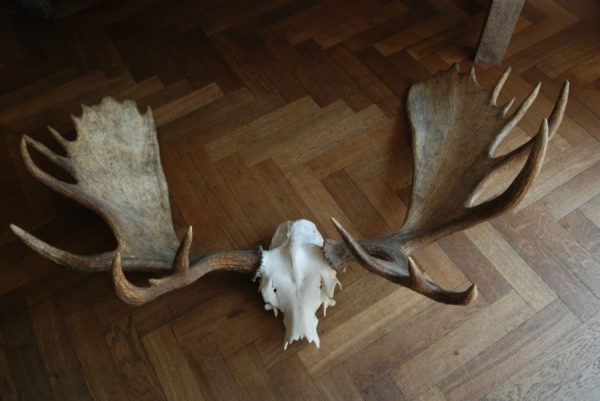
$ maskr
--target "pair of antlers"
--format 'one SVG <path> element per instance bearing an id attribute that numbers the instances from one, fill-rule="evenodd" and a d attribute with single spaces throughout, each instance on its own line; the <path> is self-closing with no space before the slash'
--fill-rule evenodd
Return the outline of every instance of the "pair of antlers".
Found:
<path id="1" fill-rule="evenodd" d="M 523 199 L 541 168 L 549 140 L 556 132 L 562 120 L 568 97 L 569 83 L 565 82 L 550 117 L 542 121 L 538 134 L 522 145 L 502 156 L 494 156 L 498 145 L 523 117 L 539 93 L 539 83 L 514 113 L 508 117 L 514 98 L 502 107 L 497 105 L 498 96 L 510 72 L 509 67 L 492 90 L 484 90 L 478 85 L 473 68 L 469 74 L 461 74 L 456 66 L 412 86 L 408 95 L 408 111 L 412 130 L 414 158 L 413 184 L 410 205 L 403 226 L 394 234 L 374 240 L 357 241 L 334 219 L 334 223 L 345 242 L 340 243 L 327 239 L 323 247 L 324 258 L 338 271 L 343 271 L 349 262 L 356 260 L 369 271 L 439 302 L 451 304 L 468 304 L 478 295 L 475 285 L 458 292 L 446 290 L 430 280 L 410 255 L 413 251 L 454 232 L 493 218 L 513 208 Z M 161 165 L 156 131 L 150 108 L 142 116 L 133 101 L 118 102 L 107 97 L 94 107 L 83 106 L 83 116 L 73 119 L 78 134 L 76 141 L 68 141 L 51 127 L 50 131 L 69 156 L 59 156 L 37 141 L 26 135 L 22 137 L 21 151 L 25 164 L 33 176 L 51 188 L 100 214 L 110 227 L 119 243 L 116 251 L 87 256 L 76 255 L 52 246 L 11 224 L 12 231 L 38 254 L 64 266 L 83 271 L 112 271 L 116 292 L 121 299 L 132 305 L 144 304 L 163 294 L 190 284 L 211 271 L 226 270 L 253 273 L 260 265 L 261 249 L 224 252 L 205 255 L 190 254 L 192 231 L 191 226 L 182 241 L 178 241 L 172 223 L 167 184 Z M 524 166 L 507 189 L 492 199 L 476 204 L 483 183 L 503 171 L 515 169 L 524 162 Z M 34 163 L 29 153 L 30 146 L 72 176 L 77 184 L 63 182 L 47 174 Z M 124 271 L 171 272 L 166 277 L 150 280 L 147 287 L 136 287 L 125 278 Z"/>

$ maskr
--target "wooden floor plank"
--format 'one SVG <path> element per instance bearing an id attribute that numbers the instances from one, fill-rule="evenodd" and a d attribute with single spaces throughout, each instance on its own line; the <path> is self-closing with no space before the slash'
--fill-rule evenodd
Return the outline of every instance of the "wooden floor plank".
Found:
<path id="1" fill-rule="evenodd" d="M 491 304 L 502 297 L 511 290 L 511 286 L 482 253 L 476 245 L 469 239 L 465 233 L 457 233 L 442 239 L 438 242 L 440 246 L 465 274 L 472 282 L 477 283 L 480 294 Z"/>
<path id="2" fill-rule="evenodd" d="M 518 253 L 536 272 L 545 282 L 571 309 L 580 319 L 586 320 L 593 316 L 600 308 L 600 301 L 559 258 L 550 251 L 546 251 L 540 258 L 541 249 L 546 246 L 539 238 L 539 234 L 523 227 L 521 220 L 513 215 L 496 221 L 493 225 Z"/>
<path id="3" fill-rule="evenodd" d="M 578 241 L 563 230 L 559 223 L 553 220 L 543 207 L 536 204 L 529 207 L 520 214 L 522 224 L 528 225 L 527 229 L 532 231 L 538 233 L 538 237 L 579 279 L 588 288 L 598 296 L 600 296 L 600 278 L 597 277 L 597 271 L 600 270 L 600 264 L 582 247 Z"/>
<path id="4" fill-rule="evenodd" d="M 368 388 L 395 367 L 399 366 L 417 355 L 464 323 L 488 305 L 485 301 L 481 300 L 465 309 L 460 307 L 435 304 L 429 305 L 418 314 L 393 323 L 393 330 L 382 336 L 374 342 L 352 355 L 348 366 L 354 380 L 360 388 Z"/>
<path id="5" fill-rule="evenodd" d="M 600 226 L 600 195 L 597 195 L 585 204 L 580 207 L 581 212 L 597 226 Z"/>
<path id="6" fill-rule="evenodd" d="M 323 397 L 328 400 L 337 400 L 341 401 L 346 400 L 353 400 L 355 401 L 362 400 L 361 394 L 355 386 L 345 369 L 335 369 L 330 371 L 324 375 L 319 375 L 314 379 Z"/>
<path id="7" fill-rule="evenodd" d="M 464 232 L 467 236 L 493 264 L 500 273 L 532 308 L 537 311 L 541 310 L 555 299 L 556 295 L 545 283 L 502 237 L 489 223 L 483 223 Z"/>
<path id="8" fill-rule="evenodd" d="M 447 401 L 446 397 L 444 395 L 441 391 L 437 386 L 433 386 L 423 393 L 416 399 L 419 401 Z"/>
<path id="9" fill-rule="evenodd" d="M 139 338 L 132 319 L 130 318 L 125 318 L 113 323 L 104 333 L 107 342 L 113 357 L 116 363 L 116 367 L 124 382 L 135 399 L 140 400 L 159 400 L 164 401 L 165 398 L 152 369 L 146 359 L 145 352 Z"/>
<path id="10" fill-rule="evenodd" d="M 389 375 L 385 375 L 385 376 L 361 391 L 364 400 L 371 401 L 387 400 L 400 401 L 405 401 L 406 399 Z M 426 400 L 437 401 L 434 397 L 423 398 Z M 445 401 L 442 399 L 438 401 Z M 425 396 L 429 397 L 429 395 Z"/>
<path id="11" fill-rule="evenodd" d="M 252 399 L 261 399 L 267 401 L 274 401 L 282 398 L 278 388 L 274 384 L 271 379 L 254 346 L 251 344 L 228 356 L 225 361 L 229 370 L 230 370 L 245 398 Z"/>
<path id="12" fill-rule="evenodd" d="M 600 162 L 581 173 L 540 200 L 540 202 L 552 215 L 558 221 L 600 193 Z"/>
<path id="13" fill-rule="evenodd" d="M 322 370 L 326 371 L 332 364 L 338 363 L 371 343 L 392 329 L 389 323 L 395 322 L 399 319 L 406 320 L 423 309 L 429 302 L 406 290 L 399 289 L 364 310 L 351 319 L 320 336 L 322 350 L 312 348 L 304 348 L 297 353 L 305 366 L 313 373 Z M 340 337 L 345 339 L 340 341 Z"/>
<path id="14" fill-rule="evenodd" d="M 270 368 L 269 372 L 274 382 L 278 387 L 284 401 L 306 400 L 308 399 L 318 401 L 327 399 L 324 395 L 320 393 L 312 378 L 307 371 L 305 366 L 300 360 L 297 355 L 292 355 L 279 362 Z"/>
<path id="15" fill-rule="evenodd" d="M 586 367 L 590 364 L 597 364 L 600 343 L 598 330 L 600 330 L 600 315 L 597 314 L 582 326 L 581 329 L 564 338 L 560 343 L 553 347 L 552 352 L 546 354 L 538 360 L 534 361 L 504 384 L 496 388 L 485 396 L 487 400 L 498 400 L 510 398 L 517 400 L 546 400 L 553 397 L 567 381 L 580 374 L 575 367 Z M 572 386 L 567 386 L 562 394 L 567 394 Z M 582 385 L 581 389 L 585 392 L 586 387 Z M 578 381 L 579 377 L 573 380 Z"/>
<path id="16" fill-rule="evenodd" d="M 579 211 L 576 211 L 571 213 L 561 220 L 560 222 L 563 228 L 568 232 L 592 255 L 596 257 L 596 259 L 600 259 L 600 228 L 591 222 L 584 214 Z"/>
<path id="17" fill-rule="evenodd" d="M 54 399 L 49 379 L 49 374 L 44 365 L 43 358 L 36 340 L 33 325 L 23 295 L 20 291 L 13 291 L 0 297 L 0 332 L 2 337 L 3 353 L 5 353 L 9 371 L 4 371 L 5 383 L 7 395 L 14 396 L 13 389 L 15 389 L 19 400 L 37 400 L 42 393 L 50 399 Z"/>
<path id="18" fill-rule="evenodd" d="M 92 309 L 88 307 L 66 316 L 65 321 L 68 332 L 74 348 L 93 399 L 100 400 L 127 400 L 132 397 L 127 384 L 121 380 L 107 344 Z"/>
<path id="19" fill-rule="evenodd" d="M 4 400 L 5 399 L 8 401 L 15 401 L 19 400 L 12 373 L 9 366 L 8 358 L 5 351 L 3 341 L 0 335 L 0 390 Z"/>
<path id="20" fill-rule="evenodd" d="M 402 392 L 408 397 L 415 397 L 427 389 L 431 382 L 441 381 L 455 370 L 472 359 L 489 346 L 518 326 L 532 315 L 532 311 L 516 293 L 511 292 L 503 298 L 478 313 L 466 322 L 422 352 L 400 366 L 393 369 L 391 375 Z M 477 339 L 470 338 L 473 332 L 478 332 Z M 433 365 L 431 361 L 440 361 Z"/>
<path id="21" fill-rule="evenodd" d="M 60 308 L 51 300 L 46 300 L 32 309 L 32 316 L 37 339 L 44 359 L 45 365 L 49 373 L 50 381 L 55 399 L 92 400 L 87 384 L 83 375 L 81 366 L 74 349 L 69 339 L 69 335 Z"/>
<path id="22" fill-rule="evenodd" d="M 127 306 L 115 295 L 110 274 L 87 275 L 64 269 L 32 252 L 15 237 L 8 225 L 14 223 L 58 248 L 85 255 L 116 249 L 115 239 L 101 217 L 44 186 L 31 176 L 22 160 L 20 142 L 24 132 L 62 153 L 45 126 L 51 125 L 73 141 L 78 136 L 69 115 L 81 115 L 81 104 L 93 105 L 106 96 L 135 100 L 141 112 L 150 106 L 157 126 L 161 161 L 169 185 L 172 216 L 178 239 L 189 225 L 194 227 L 193 253 L 266 247 L 280 222 L 304 218 L 314 221 L 325 238 L 341 241 L 331 216 L 360 240 L 396 233 L 404 221 L 411 199 L 414 150 L 406 97 L 411 86 L 458 62 L 463 73 L 468 71 L 490 1 L 442 0 L 277 0 L 196 2 L 192 0 L 55 1 L 52 16 L 41 20 L 13 1 L 0 4 L 0 279 L 0 400 L 209 400 L 351 399 L 441 401 L 511 399 L 595 400 L 600 397 L 596 325 L 600 311 L 600 32 L 600 4 L 593 0 L 530 0 L 524 3 L 502 67 L 475 65 L 478 83 L 490 89 L 510 64 L 513 69 L 500 94 L 499 105 L 515 97 L 518 105 L 539 82 L 543 83 L 536 101 L 494 153 L 508 152 L 536 134 L 543 119 L 550 115 L 565 79 L 570 81 L 570 95 L 560 128 L 548 146 L 544 164 L 532 188 L 515 211 L 443 239 L 411 253 L 429 277 L 445 289 L 464 290 L 472 283 L 479 288 L 479 299 L 469 307 L 439 304 L 382 278 L 353 262 L 338 277 L 344 288 L 335 288 L 336 306 L 317 314 L 321 349 L 300 340 L 283 351 L 284 323 L 267 311 L 251 277 L 232 272 L 216 272 L 140 307 Z M 485 184 L 481 200 L 509 186 L 521 165 Z M 34 161 L 60 179 L 68 179 L 33 152 Z M 149 273 L 127 273 L 134 284 L 148 285 Z"/>
<path id="23" fill-rule="evenodd" d="M 475 358 L 454 372 L 439 384 L 448 401 L 481 398 L 490 391 L 508 380 L 531 362 L 553 351 L 555 345 L 577 328 L 581 323 L 576 317 L 561 301 L 557 300 L 552 303 L 487 349 Z"/>
<path id="24" fill-rule="evenodd" d="M 171 401 L 180 400 L 203 400 L 205 399 L 199 385 L 195 379 L 191 369 L 173 334 L 168 326 L 163 326 L 142 339 L 143 346 L 153 367 L 167 400 Z"/>
<path id="25" fill-rule="evenodd" d="M 207 336 L 197 340 L 183 351 L 194 373 L 196 379 L 204 395 L 205 399 L 216 400 L 239 400 L 243 399 L 243 394 L 232 375 L 231 371 L 227 367 L 225 361 L 219 352 L 212 336 Z"/>
<path id="26" fill-rule="evenodd" d="M 597 384 L 597 379 L 600 374 L 599 367 L 599 359 L 584 363 L 583 368 L 578 369 L 576 375 L 572 377 L 565 382 L 561 384 L 559 389 L 552 395 L 556 400 L 571 400 L 576 399 L 584 401 L 589 400 L 589 401 L 597 399 L 600 395 L 600 390 Z"/>
<path id="27" fill-rule="evenodd" d="M 250 123 L 243 126 L 227 135 L 220 138 L 210 143 L 205 146 L 207 153 L 213 161 L 217 161 L 229 155 L 242 150 L 246 147 L 263 140 L 271 135 L 275 134 L 280 130 L 306 119 L 311 119 L 318 110 L 318 106 L 311 97 L 304 97 L 303 98 L 282 107 Z"/>

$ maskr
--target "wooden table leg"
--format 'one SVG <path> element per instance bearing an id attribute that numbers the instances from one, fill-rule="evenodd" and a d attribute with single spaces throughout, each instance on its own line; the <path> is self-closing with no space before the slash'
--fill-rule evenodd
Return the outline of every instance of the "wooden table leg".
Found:
<path id="1" fill-rule="evenodd" d="M 475 58 L 475 63 L 497 65 L 501 64 L 513 33 L 515 27 L 524 4 L 525 0 L 492 0 L 481 34 Z"/>

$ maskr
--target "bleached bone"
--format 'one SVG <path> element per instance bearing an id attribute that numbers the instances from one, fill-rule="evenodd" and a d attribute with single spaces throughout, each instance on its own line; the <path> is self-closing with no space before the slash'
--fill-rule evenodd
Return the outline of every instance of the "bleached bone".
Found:
<path id="1" fill-rule="evenodd" d="M 333 296 L 336 285 L 341 285 L 336 276 L 336 271 L 327 264 L 321 250 L 324 240 L 314 224 L 308 220 L 287 221 L 278 226 L 268 251 L 263 251 L 261 264 L 255 276 L 260 280 L 259 290 L 262 294 L 266 310 L 272 310 L 277 318 L 278 310 L 283 312 L 283 319 L 286 330 L 284 342 L 284 350 L 294 341 L 305 338 L 319 347 L 320 343 L 317 331 L 318 318 L 316 316 L 317 311 L 322 304 L 324 317 L 327 307 L 335 305 Z"/>

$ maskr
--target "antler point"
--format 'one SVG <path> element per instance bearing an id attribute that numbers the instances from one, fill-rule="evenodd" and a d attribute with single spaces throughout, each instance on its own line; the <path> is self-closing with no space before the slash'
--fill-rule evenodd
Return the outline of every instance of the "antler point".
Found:
<path id="1" fill-rule="evenodd" d="M 10 225 L 9 223 L 9 227 L 14 234 L 19 235 L 19 233 L 23 232 L 25 231 L 16 225 L 11 223 Z"/>
<path id="2" fill-rule="evenodd" d="M 478 289 L 476 285 L 474 284 L 472 284 L 468 289 L 468 295 L 465 300 L 465 305 L 471 304 L 478 296 Z"/>

